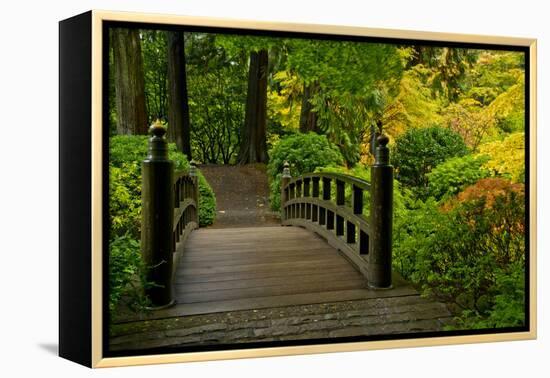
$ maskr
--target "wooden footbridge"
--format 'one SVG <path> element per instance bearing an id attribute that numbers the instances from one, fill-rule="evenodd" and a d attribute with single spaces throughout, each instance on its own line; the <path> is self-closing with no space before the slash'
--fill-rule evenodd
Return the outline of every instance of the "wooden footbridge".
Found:
<path id="1" fill-rule="evenodd" d="M 147 293 L 155 309 L 145 314 L 124 317 L 121 322 L 250 312 L 252 319 L 257 311 L 279 309 L 281 314 L 289 309 L 341 303 L 364 303 L 365 308 L 375 306 L 383 314 L 400 313 L 396 320 L 400 325 L 393 332 L 435 331 L 451 318 L 444 305 L 423 300 L 413 287 L 391 270 L 391 251 L 393 171 L 388 158 L 387 137 L 379 137 L 375 164 L 371 167 L 371 183 L 351 176 L 331 173 L 315 173 L 292 178 L 287 163 L 282 174 L 281 205 L 281 226 L 198 229 L 198 184 L 196 168 L 192 164 L 189 172 L 174 174 L 173 164 L 168 159 L 163 127 L 152 127 L 153 136 L 150 140 L 149 155 L 143 164 L 142 213 L 142 255 L 150 268 L 149 280 L 156 283 Z M 387 320 L 374 329 L 391 334 L 388 325 L 393 321 Z M 374 334 L 361 326 L 349 334 Z M 169 345 L 163 336 L 156 335 L 157 345 Z M 258 336 L 253 329 L 250 337 Z M 345 328 L 345 322 L 335 328 Z M 334 329 L 325 331 L 328 337 Z"/>

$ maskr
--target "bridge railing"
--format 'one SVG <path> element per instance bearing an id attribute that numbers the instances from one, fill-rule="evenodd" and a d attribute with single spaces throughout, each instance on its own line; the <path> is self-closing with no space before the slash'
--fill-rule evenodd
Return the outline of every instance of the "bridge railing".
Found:
<path id="1" fill-rule="evenodd" d="M 393 168 L 389 163 L 388 137 L 383 135 L 378 138 L 375 156 L 375 162 L 371 167 L 371 182 L 348 175 L 324 172 L 306 174 L 295 178 L 291 177 L 288 163 L 285 163 L 282 179 L 281 192 L 281 216 L 282 224 L 300 226 L 310 229 L 326 239 L 328 243 L 342 252 L 367 279 L 369 286 L 376 288 L 391 288 L 392 223 L 393 217 Z M 364 197 L 370 200 L 369 214 L 364 213 Z"/>
<path id="2" fill-rule="evenodd" d="M 169 306 L 174 303 L 173 284 L 176 267 L 182 251 L 181 247 L 192 230 L 198 228 L 198 179 L 195 166 L 192 161 L 189 172 L 174 172 L 174 164 L 168 157 L 168 146 L 164 136 L 166 131 L 158 121 L 150 127 L 150 132 L 152 136 L 149 140 L 148 155 L 142 163 L 142 211 L 141 234 L 141 251 L 144 263 L 147 268 L 147 279 L 152 285 L 146 288 L 146 295 L 150 300 L 153 308 L 160 308 Z"/>

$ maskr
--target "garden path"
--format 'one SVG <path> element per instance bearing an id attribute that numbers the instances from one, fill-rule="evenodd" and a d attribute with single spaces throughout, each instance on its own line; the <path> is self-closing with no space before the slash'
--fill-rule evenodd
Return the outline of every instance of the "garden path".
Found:
<path id="1" fill-rule="evenodd" d="M 201 165 L 199 168 L 211 186 L 216 196 L 217 208 L 216 218 L 211 228 L 249 227 L 268 226 L 280 226 L 279 213 L 271 212 L 269 202 L 269 189 L 265 165 L 255 164 L 253 165 Z"/>

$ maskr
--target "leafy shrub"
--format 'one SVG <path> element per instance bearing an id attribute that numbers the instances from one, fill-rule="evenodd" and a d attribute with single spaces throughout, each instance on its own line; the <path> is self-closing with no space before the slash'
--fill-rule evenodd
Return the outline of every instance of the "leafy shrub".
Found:
<path id="1" fill-rule="evenodd" d="M 204 176 L 199 172 L 198 180 L 199 186 L 199 202 L 198 200 L 199 225 L 202 227 L 210 225 L 214 222 L 216 213 L 216 200 L 214 192 Z"/>
<path id="2" fill-rule="evenodd" d="M 148 300 L 144 293 L 144 289 L 150 284 L 146 281 L 146 269 L 141 258 L 140 249 L 140 242 L 130 236 L 126 235 L 112 238 L 109 244 L 109 307 L 110 311 L 114 311 L 121 300 L 125 299 L 127 305 L 135 310 L 139 310 L 149 304 Z"/>
<path id="3" fill-rule="evenodd" d="M 115 136 L 110 138 L 109 175 L 109 213 L 110 217 L 109 268 L 109 276 L 110 284 L 109 301 L 110 310 L 114 309 L 122 298 L 127 298 L 127 305 L 136 309 L 142 308 L 146 304 L 146 300 L 143 296 L 143 289 L 150 284 L 145 281 L 145 267 L 142 262 L 140 252 L 141 200 L 141 162 L 147 154 L 147 136 Z M 201 227 L 213 223 L 216 210 L 216 203 L 214 194 L 209 184 L 199 171 L 199 219 Z M 169 158 L 174 161 L 175 170 L 189 170 L 189 164 L 185 156 L 177 150 L 175 144 L 169 143 Z"/>
<path id="4" fill-rule="evenodd" d="M 450 304 L 450 308 L 459 315 L 457 326 L 480 328 L 492 325 L 500 327 L 522 325 L 524 320 L 523 279 L 525 255 L 524 220 L 525 215 L 523 186 L 498 179 L 484 179 L 469 187 L 442 207 L 432 198 L 409 212 L 409 222 L 395 235 L 394 252 L 394 267 L 406 277 L 421 286 L 424 294 L 432 295 Z"/>
<path id="5" fill-rule="evenodd" d="M 120 168 L 123 172 L 117 172 L 122 179 L 118 182 L 123 185 L 131 196 L 133 201 L 139 202 L 138 219 L 138 226 L 140 222 L 141 186 L 141 163 L 147 154 L 148 136 L 119 136 L 110 137 L 110 155 L 109 157 L 110 167 Z M 216 204 L 214 192 L 200 171 L 199 172 L 199 218 L 200 226 L 206 226 L 212 224 L 214 220 L 216 212 Z M 175 144 L 169 142 L 169 158 L 174 162 L 175 170 L 180 171 L 185 171 L 189 169 L 189 164 L 185 155 L 178 151 Z M 125 203 L 117 203 L 117 198 L 110 197 L 110 208 L 111 214 L 116 213 L 116 209 L 125 209 Z M 139 235 L 139 229 L 131 229 L 131 235 Z M 110 188 L 113 192 L 120 191 L 118 184 Z M 121 214 L 123 218 L 124 213 Z"/>
<path id="6" fill-rule="evenodd" d="M 489 177 L 490 171 L 482 166 L 490 159 L 486 156 L 482 155 L 478 156 L 467 155 L 463 157 L 457 157 L 447 160 L 436 167 L 427 175 L 428 181 L 428 195 L 434 197 L 438 200 L 446 196 L 455 195 L 465 187 L 474 183 L 483 178 Z"/>
<path id="7" fill-rule="evenodd" d="M 489 159 L 484 163 L 483 167 L 491 171 L 492 176 L 500 176 L 511 180 L 515 182 L 523 182 L 525 179 L 525 136 L 523 132 L 519 132 L 510 135 L 501 141 L 495 141 L 481 145 L 479 149 L 480 154 L 488 155 Z"/>
<path id="8" fill-rule="evenodd" d="M 141 200 L 140 196 L 141 190 L 141 185 L 139 171 L 136 167 L 137 163 L 122 163 L 120 167 L 109 165 L 109 182 L 110 234 L 110 238 L 127 235 L 139 240 L 140 225 L 141 221 Z"/>
<path id="9" fill-rule="evenodd" d="M 392 150 L 391 157 L 392 163 L 395 167 L 396 171 L 396 178 L 403 184 L 414 189 L 416 193 L 422 196 L 426 195 L 426 189 L 428 182 L 427 174 L 438 165 L 449 158 L 464 155 L 469 151 L 460 135 L 448 129 L 439 127 L 429 127 L 427 128 L 411 129 L 398 137 Z"/>
<path id="10" fill-rule="evenodd" d="M 328 141 L 326 136 L 313 133 L 298 133 L 280 140 L 269 152 L 268 175 L 270 179 L 270 202 L 273 210 L 278 210 L 280 207 L 280 187 L 281 177 L 285 160 L 289 162 L 290 166 L 291 176 L 297 176 L 307 173 L 314 172 L 316 168 L 343 164 L 343 159 L 342 155 L 337 147 Z"/>

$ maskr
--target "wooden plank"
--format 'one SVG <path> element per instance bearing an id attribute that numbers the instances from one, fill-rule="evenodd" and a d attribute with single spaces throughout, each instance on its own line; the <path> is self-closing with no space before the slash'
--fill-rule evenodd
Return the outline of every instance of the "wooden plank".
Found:
<path id="1" fill-rule="evenodd" d="M 308 261 L 291 261 L 279 263 L 263 263 L 229 266 L 218 266 L 214 264 L 207 266 L 195 268 L 193 267 L 184 267 L 180 266 L 176 275 L 182 275 L 226 273 L 248 271 L 252 270 L 257 271 L 283 271 L 303 267 L 317 267 L 319 270 L 328 265 L 334 266 L 339 264 L 343 266 L 347 265 L 347 261 L 331 258 L 326 258 L 312 259 Z"/>
<path id="2" fill-rule="evenodd" d="M 212 250 L 208 251 L 200 250 L 202 251 L 185 249 L 185 256 L 191 261 L 201 261 L 238 258 L 244 258 L 258 256 L 262 257 L 297 256 L 321 254 L 325 253 L 331 255 L 337 254 L 334 248 L 330 248 L 325 245 L 321 247 L 284 249 L 237 249 L 229 251 L 225 250 L 225 251 Z"/>
<path id="3" fill-rule="evenodd" d="M 284 276 L 267 277 L 235 280 L 215 281 L 191 283 L 186 281 L 175 284 L 177 292 L 203 292 L 212 290 L 229 289 L 236 289 L 267 286 L 282 285 L 292 282 L 298 281 L 303 284 L 314 282 L 325 282 L 347 280 L 353 281 L 360 283 L 366 280 L 358 274 L 350 274 L 350 272 L 335 272 L 331 273 L 316 273 L 296 276 L 295 278 Z"/>
<path id="4" fill-rule="evenodd" d="M 337 280 L 302 283 L 298 280 L 272 286 L 267 286 L 243 288 L 236 290 L 232 289 L 188 292 L 178 286 L 176 289 L 176 301 L 179 303 L 191 303 L 221 301 L 236 299 L 263 297 L 272 297 L 290 294 L 313 293 L 320 293 L 332 291 L 351 289 L 362 289 L 366 288 L 366 283 L 362 280 L 345 279 L 338 281 Z"/>
<path id="5" fill-rule="evenodd" d="M 210 256 L 212 255 L 199 256 L 195 255 L 191 256 L 185 255 L 181 261 L 181 267 L 191 266 L 195 268 L 215 265 L 220 266 L 240 265 L 262 263 L 279 263 L 295 261 L 310 261 L 314 259 L 324 258 L 329 259 L 339 259 L 338 252 L 333 249 L 325 249 L 321 250 L 317 250 L 307 253 L 301 252 L 285 254 L 269 254 L 257 253 L 235 254 L 218 255 Z"/>
<path id="6" fill-rule="evenodd" d="M 287 246 L 276 243 L 262 244 L 257 243 L 253 244 L 231 244 L 229 243 L 221 245 L 201 246 L 186 244 L 186 254 L 191 255 L 199 255 L 201 256 L 219 254 L 219 255 L 228 253 L 230 254 L 242 252 L 244 253 L 249 252 L 264 253 L 295 252 L 317 250 L 315 249 L 332 248 L 327 245 L 326 241 L 322 240 L 323 241 L 311 241 L 310 243 L 297 245 L 294 243 Z"/>
<path id="7" fill-rule="evenodd" d="M 263 245 L 268 245 L 272 242 L 276 242 L 279 245 L 291 245 L 296 243 L 301 244 L 307 244 L 308 241 L 322 241 L 322 239 L 313 235 L 297 235 L 296 237 L 292 237 L 280 235 L 265 236 L 257 235 L 254 236 L 244 235 L 229 237 L 207 237 L 198 239 L 194 236 L 189 240 L 190 246 L 197 247 L 220 246 L 228 244 L 239 245 L 254 245 L 258 244 Z"/>
<path id="8" fill-rule="evenodd" d="M 325 273 L 339 273 L 346 272 L 350 274 L 357 274 L 357 272 L 350 264 L 346 265 L 334 267 L 328 266 L 322 269 L 315 267 L 310 267 L 292 270 L 274 271 L 270 270 L 258 272 L 256 271 L 232 272 L 228 273 L 208 274 L 180 274 L 176 275 L 176 284 L 184 282 L 201 282 L 224 281 L 248 279 L 260 278 L 279 277 L 300 276 L 322 272 Z"/>

